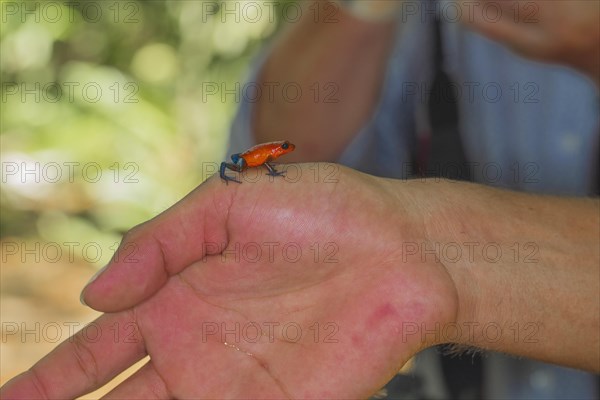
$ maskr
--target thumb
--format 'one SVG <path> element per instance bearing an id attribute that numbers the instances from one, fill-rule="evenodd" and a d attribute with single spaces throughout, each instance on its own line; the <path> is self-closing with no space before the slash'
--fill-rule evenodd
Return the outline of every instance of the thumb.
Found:
<path id="1" fill-rule="evenodd" d="M 222 185 L 218 177 L 213 177 L 201 185 L 172 207 L 151 220 L 135 227 L 127 232 L 111 261 L 91 279 L 81 293 L 81 301 L 92 308 L 105 312 L 115 312 L 127 309 L 147 299 L 165 285 L 169 277 L 180 272 L 189 265 L 214 251 L 216 246 L 207 246 L 208 243 L 227 243 L 226 221 L 235 189 Z"/>

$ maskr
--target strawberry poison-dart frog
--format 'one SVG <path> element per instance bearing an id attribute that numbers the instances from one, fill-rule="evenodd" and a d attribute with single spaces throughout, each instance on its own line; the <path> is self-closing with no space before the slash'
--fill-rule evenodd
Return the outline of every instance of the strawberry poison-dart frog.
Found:
<path id="1" fill-rule="evenodd" d="M 236 153 L 231 156 L 232 163 L 222 162 L 220 166 L 220 177 L 226 182 L 231 181 L 241 183 L 239 180 L 229 177 L 225 174 L 225 170 L 229 169 L 237 172 L 241 172 L 248 168 L 264 165 L 268 171 L 268 175 L 275 176 L 283 176 L 285 173 L 276 171 L 270 162 L 283 155 L 293 151 L 296 146 L 288 141 L 277 141 L 257 145 L 242 153 Z"/>

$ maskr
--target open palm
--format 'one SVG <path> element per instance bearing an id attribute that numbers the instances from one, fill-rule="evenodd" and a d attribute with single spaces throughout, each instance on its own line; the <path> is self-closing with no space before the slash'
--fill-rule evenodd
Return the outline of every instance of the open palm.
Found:
<path id="1" fill-rule="evenodd" d="M 298 180 L 266 177 L 239 185 L 226 185 L 213 177 L 171 209 L 128 233 L 108 269 L 84 290 L 87 304 L 107 313 L 96 322 L 100 328 L 117 327 L 117 335 L 106 335 L 92 343 L 81 334 L 59 346 L 53 353 L 5 387 L 6 398 L 36 395 L 42 387 L 47 397 L 74 397 L 94 389 L 148 353 L 151 361 L 107 396 L 117 398 L 344 398 L 367 397 L 383 386 L 409 357 L 429 343 L 422 342 L 421 335 L 408 335 L 404 327 L 449 322 L 456 316 L 455 287 L 444 269 L 434 263 L 408 263 L 403 257 L 403 243 L 421 243 L 426 235 L 418 217 L 420 206 L 413 197 L 390 190 L 390 182 L 331 165 L 317 164 L 297 166 Z M 332 179 L 324 179 L 323 168 L 340 168 Z M 63 379 L 55 376 L 56 367 L 66 372 Z"/>

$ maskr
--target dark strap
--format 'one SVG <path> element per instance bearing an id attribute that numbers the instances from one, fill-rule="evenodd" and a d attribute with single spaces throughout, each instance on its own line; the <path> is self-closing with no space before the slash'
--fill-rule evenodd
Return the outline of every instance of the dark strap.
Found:
<path id="1" fill-rule="evenodd" d="M 440 20 L 436 16 L 434 25 L 434 76 L 428 103 L 428 111 L 431 128 L 431 136 L 425 176 L 439 176 L 453 179 L 470 180 L 469 170 L 464 152 L 458 127 L 458 101 L 456 95 L 456 86 L 452 82 L 450 77 L 444 70 L 444 56 Z"/>

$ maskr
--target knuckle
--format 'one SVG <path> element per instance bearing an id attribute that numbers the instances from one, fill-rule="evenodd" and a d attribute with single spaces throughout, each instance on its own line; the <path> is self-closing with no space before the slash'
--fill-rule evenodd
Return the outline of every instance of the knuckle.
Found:
<path id="1" fill-rule="evenodd" d="M 43 380 L 40 376 L 35 365 L 28 371 L 31 377 L 32 384 L 39 395 L 41 399 L 50 399 L 50 395 L 45 384 Z"/>
<path id="2" fill-rule="evenodd" d="M 72 343 L 71 341 L 73 355 L 78 367 L 91 386 L 96 386 L 100 383 L 98 364 L 97 360 L 88 343 L 82 335 L 74 335 Z"/>
<path id="3" fill-rule="evenodd" d="M 121 243 L 124 244 L 132 242 L 134 242 L 140 238 L 142 236 L 146 223 L 142 223 L 142 224 L 137 225 L 129 229 L 124 235 Z"/>

